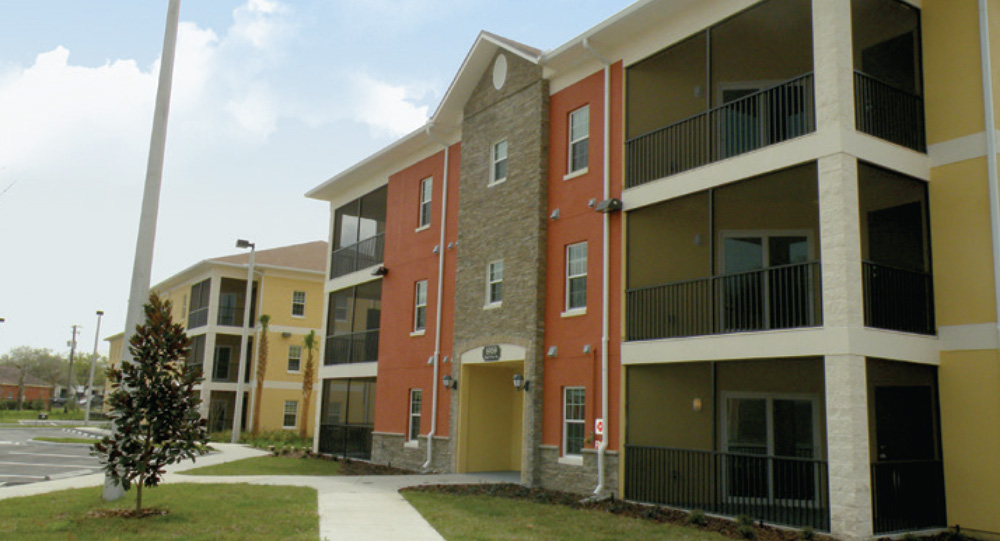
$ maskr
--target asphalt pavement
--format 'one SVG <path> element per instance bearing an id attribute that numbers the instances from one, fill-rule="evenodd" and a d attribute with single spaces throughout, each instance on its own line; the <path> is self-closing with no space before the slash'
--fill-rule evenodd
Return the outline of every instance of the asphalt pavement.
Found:
<path id="1" fill-rule="evenodd" d="M 18 485 L 85 475 L 101 471 L 97 458 L 89 456 L 90 446 L 81 444 L 61 444 L 33 441 L 34 437 L 83 437 L 80 433 L 59 428 L 40 428 L 0 427 L 0 487 Z"/>

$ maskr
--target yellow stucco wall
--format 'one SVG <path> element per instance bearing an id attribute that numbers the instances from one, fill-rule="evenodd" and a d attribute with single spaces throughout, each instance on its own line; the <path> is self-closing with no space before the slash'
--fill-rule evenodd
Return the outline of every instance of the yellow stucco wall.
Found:
<path id="1" fill-rule="evenodd" d="M 939 373 L 941 422 L 948 522 L 983 531 L 1000 532 L 1000 361 L 995 350 L 942 352 Z"/>
<path id="2" fill-rule="evenodd" d="M 281 389 L 265 389 L 260 410 L 261 430 L 272 430 L 283 429 L 284 405 L 286 401 L 296 401 L 298 405 L 298 420 L 299 424 L 305 414 L 307 425 L 307 433 L 311 436 L 315 420 L 316 408 L 318 403 L 319 387 L 315 385 L 309 401 L 308 413 L 303 408 L 303 398 L 301 390 Z"/>
<path id="3" fill-rule="evenodd" d="M 932 144 L 982 132 L 984 128 L 982 101 L 982 83 L 979 48 L 978 11 L 976 0 L 925 0 L 922 4 L 922 24 L 925 94 L 925 102 L 927 114 L 927 143 Z"/>
<path id="4" fill-rule="evenodd" d="M 932 247 L 937 325 L 959 325 L 994 322 L 992 251 L 985 158 L 976 158 L 932 169 L 929 188 L 932 234 Z"/>
<path id="5" fill-rule="evenodd" d="M 318 276 L 312 279 L 308 279 L 269 275 L 265 273 L 263 280 L 263 296 L 261 300 L 261 313 L 271 316 L 270 325 L 275 326 L 288 326 L 320 329 L 323 319 L 323 276 Z M 294 291 L 301 291 L 306 292 L 305 317 L 292 316 L 292 301 Z"/>

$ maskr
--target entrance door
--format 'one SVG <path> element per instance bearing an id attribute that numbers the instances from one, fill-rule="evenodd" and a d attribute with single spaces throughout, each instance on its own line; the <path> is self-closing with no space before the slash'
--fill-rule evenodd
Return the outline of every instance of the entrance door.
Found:
<path id="1" fill-rule="evenodd" d="M 812 324 L 812 282 L 810 269 L 802 264 L 810 261 L 810 235 L 805 232 L 799 234 L 747 232 L 723 232 L 720 257 L 723 277 L 718 277 L 721 327 L 726 332 L 733 332 L 806 326 Z"/>
<path id="2" fill-rule="evenodd" d="M 509 362 L 493 362 L 463 365 L 459 387 L 460 399 L 459 453 L 458 466 L 459 472 L 519 471 L 521 466 L 523 411 L 524 393 L 533 391 L 517 391 L 512 384 L 514 374 L 523 372 L 523 361 Z"/>

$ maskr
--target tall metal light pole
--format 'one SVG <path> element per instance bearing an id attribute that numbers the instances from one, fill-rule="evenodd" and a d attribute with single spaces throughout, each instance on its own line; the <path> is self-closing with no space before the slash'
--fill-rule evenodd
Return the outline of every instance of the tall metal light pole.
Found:
<path id="1" fill-rule="evenodd" d="M 66 401 L 64 404 L 64 412 L 68 412 L 70 404 L 72 388 L 72 380 L 74 359 L 77 340 L 76 341 L 77 331 L 81 326 L 77 325 L 72 325 L 72 339 L 69 344 L 71 348 L 69 360 L 69 369 L 67 382 Z"/>
<path id="2" fill-rule="evenodd" d="M 254 273 L 255 244 L 240 238 L 236 243 L 237 248 L 250 248 L 250 252 L 244 306 L 244 318 L 241 335 L 241 344 L 238 362 L 238 379 L 236 389 L 236 395 L 231 443 L 238 443 L 243 415 L 243 388 L 246 371 L 246 364 L 244 360 L 248 352 L 248 333 L 251 322 L 250 314 L 252 306 L 252 289 Z"/>
<path id="3" fill-rule="evenodd" d="M 166 133 L 180 6 L 180 0 L 169 0 L 152 131 L 136 247 L 123 342 L 126 346 L 143 318 L 143 305 L 148 297 L 151 278 L 152 260 L 166 137 Z M 124 496 L 124 488 L 107 475 L 102 498 L 106 501 L 114 501 Z M 123 347 L 121 363 L 132 363 L 132 357 L 127 347 Z M 118 428 L 113 423 L 112 432 Z"/>
<path id="4" fill-rule="evenodd" d="M 85 423 L 89 423 L 91 410 L 91 402 L 93 394 L 93 384 L 95 367 L 98 357 L 98 350 L 101 319 L 105 312 L 99 310 L 96 312 L 97 318 L 93 355 L 91 361 L 88 382 L 85 395 L 86 399 L 85 419 Z"/>

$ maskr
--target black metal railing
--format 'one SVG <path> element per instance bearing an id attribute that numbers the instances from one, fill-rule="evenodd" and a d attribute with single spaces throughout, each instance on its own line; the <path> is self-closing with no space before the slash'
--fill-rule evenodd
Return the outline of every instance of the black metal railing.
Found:
<path id="1" fill-rule="evenodd" d="M 187 328 L 190 329 L 207 325 L 208 319 L 208 307 L 206 306 L 201 308 L 190 310 L 188 317 L 188 324 Z"/>
<path id="2" fill-rule="evenodd" d="M 217 324 L 221 326 L 235 326 L 242 327 L 244 322 L 244 307 L 220 306 L 219 309 L 217 319 Z"/>
<path id="3" fill-rule="evenodd" d="M 629 341 L 816 326 L 822 325 L 820 265 L 818 261 L 771 267 L 760 270 L 631 289 L 626 292 L 626 336 Z"/>
<path id="4" fill-rule="evenodd" d="M 926 151 L 924 107 L 922 96 L 897 88 L 856 70 L 854 80 L 855 94 L 855 118 L 857 130 L 893 143 L 922 152 Z"/>
<path id="5" fill-rule="evenodd" d="M 825 461 L 813 459 L 643 446 L 625 445 L 625 499 L 703 511 L 731 516 L 745 514 L 758 520 L 798 527 L 809 526 L 819 530 L 829 531 L 828 469 Z"/>
<path id="6" fill-rule="evenodd" d="M 729 102 L 676 123 L 633 138 L 626 141 L 626 187 L 631 187 L 774 144 L 815 131 L 813 73 L 808 73 L 785 82 Z"/>
<path id="7" fill-rule="evenodd" d="M 904 269 L 864 261 L 862 265 L 863 277 L 864 310 L 865 326 L 870 327 L 907 332 L 934 335 L 936 331 L 933 296 L 933 283 L 931 273 Z"/>
<path id="8" fill-rule="evenodd" d="M 319 452 L 350 458 L 361 459 L 370 459 L 372 450 L 372 439 L 373 425 L 332 424 L 321 424 L 320 431 Z"/>
<path id="9" fill-rule="evenodd" d="M 384 232 L 349 246 L 334 250 L 331 257 L 331 279 L 341 276 L 382 263 L 384 255 Z"/>
<path id="10" fill-rule="evenodd" d="M 905 460 L 872 463 L 871 469 L 874 529 L 875 534 L 942 527 L 947 527 L 945 509 L 943 468 L 941 460 Z"/>
<path id="11" fill-rule="evenodd" d="M 328 336 L 326 340 L 324 356 L 324 365 L 370 362 L 374 362 L 378 360 L 379 329 L 374 329 L 347 334 Z"/>

